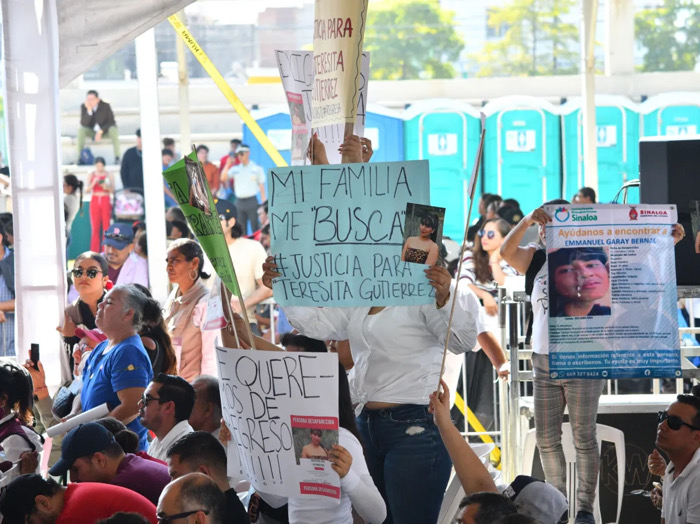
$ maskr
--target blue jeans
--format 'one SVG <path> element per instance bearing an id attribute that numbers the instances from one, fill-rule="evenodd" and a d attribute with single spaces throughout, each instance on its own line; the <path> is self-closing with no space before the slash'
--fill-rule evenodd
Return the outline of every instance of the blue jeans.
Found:
<path id="1" fill-rule="evenodd" d="M 363 440 L 366 461 L 369 471 L 387 506 L 387 517 L 384 524 L 428 524 L 437 522 L 446 487 L 449 480 L 452 464 L 432 417 L 425 406 L 407 404 L 388 409 L 376 410 L 364 409 L 357 419 L 358 428 Z"/>

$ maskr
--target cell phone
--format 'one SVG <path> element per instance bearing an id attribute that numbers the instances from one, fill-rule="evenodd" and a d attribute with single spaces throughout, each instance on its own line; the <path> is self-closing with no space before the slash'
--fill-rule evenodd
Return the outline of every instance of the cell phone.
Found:
<path id="1" fill-rule="evenodd" d="M 36 343 L 32 343 L 31 345 L 30 354 L 30 360 L 32 361 L 34 369 L 38 370 L 38 363 L 40 359 L 39 346 L 40 345 Z"/>

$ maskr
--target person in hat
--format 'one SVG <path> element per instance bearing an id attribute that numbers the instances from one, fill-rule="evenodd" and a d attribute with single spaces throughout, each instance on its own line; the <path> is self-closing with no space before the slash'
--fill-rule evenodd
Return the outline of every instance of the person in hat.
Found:
<path id="1" fill-rule="evenodd" d="M 217 199 L 215 202 L 221 223 L 245 306 L 249 322 L 254 335 L 260 335 L 255 312 L 256 305 L 272 296 L 272 290 L 264 286 L 262 282 L 263 271 L 262 266 L 265 261 L 267 254 L 261 243 L 244 237 L 243 225 L 238 219 L 237 207 L 227 200 Z M 232 297 L 231 305 L 235 313 L 241 314 L 241 308 L 237 297 Z"/>
<path id="2" fill-rule="evenodd" d="M 155 506 L 147 499 L 141 495 L 124 487 L 98 483 L 71 483 L 65 488 L 52 479 L 43 479 L 39 474 L 25 474 L 16 478 L 5 488 L 0 496 L 0 512 L 3 516 L 3 524 L 94 524 L 97 520 L 107 518 L 120 511 L 137 513 L 144 516 L 153 524 L 158 524 Z"/>
<path id="3" fill-rule="evenodd" d="M 155 505 L 163 489 L 170 481 L 167 467 L 157 462 L 129 453 L 125 453 L 110 431 L 97 422 L 91 422 L 72 429 L 63 439 L 61 458 L 49 469 L 49 474 L 55 477 L 70 473 L 70 482 L 96 482 L 121 486 L 143 495 Z"/>
<path id="4" fill-rule="evenodd" d="M 104 235 L 103 247 L 108 266 L 108 279 L 116 285 L 136 283 L 148 287 L 148 262 L 134 253 L 134 231 L 129 223 L 113 223 Z"/>
<path id="5" fill-rule="evenodd" d="M 97 328 L 91 330 L 80 327 L 75 328 L 75 335 L 81 340 L 75 347 L 73 352 L 74 368 L 73 372 L 76 377 L 81 376 L 85 363 L 86 359 L 90 352 L 101 342 L 108 338 Z"/>
<path id="6" fill-rule="evenodd" d="M 248 145 L 242 143 L 235 152 L 240 164 L 230 168 L 226 175 L 233 180 L 233 183 L 239 215 L 239 220 L 242 226 L 243 234 L 247 234 L 249 225 L 252 233 L 259 229 L 257 210 L 259 205 L 258 194 L 260 194 L 260 202 L 266 201 L 265 190 L 265 175 L 263 170 L 260 166 L 250 159 L 250 149 Z"/>
<path id="7" fill-rule="evenodd" d="M 142 194 L 144 187 L 143 176 L 142 145 L 140 129 L 137 129 L 135 134 L 136 136 L 136 145 L 126 150 L 122 159 L 120 172 L 123 188 L 138 189 Z"/>

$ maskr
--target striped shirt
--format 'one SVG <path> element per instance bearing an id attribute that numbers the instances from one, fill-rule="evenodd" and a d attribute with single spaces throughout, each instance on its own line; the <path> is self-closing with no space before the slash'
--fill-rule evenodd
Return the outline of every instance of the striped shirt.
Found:
<path id="1" fill-rule="evenodd" d="M 498 288 L 498 283 L 492 279 L 486 282 L 477 280 L 473 256 L 472 252 L 467 252 L 463 260 L 461 270 L 460 279 L 464 279 L 466 283 L 474 285 L 496 297 Z M 500 261 L 500 267 L 506 276 L 516 276 L 520 274 L 506 262 L 503 260 Z"/>

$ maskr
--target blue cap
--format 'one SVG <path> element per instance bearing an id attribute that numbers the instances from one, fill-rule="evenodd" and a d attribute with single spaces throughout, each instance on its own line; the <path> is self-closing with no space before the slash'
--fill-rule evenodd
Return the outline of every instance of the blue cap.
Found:
<path id="1" fill-rule="evenodd" d="M 131 224 L 127 223 L 113 223 L 104 234 L 103 244 L 111 246 L 119 250 L 123 249 L 134 242 L 134 233 Z"/>
<path id="2" fill-rule="evenodd" d="M 53 476 L 60 476 L 66 473 L 77 459 L 82 457 L 89 456 L 97 452 L 101 452 L 116 442 L 115 438 L 105 427 L 98 423 L 94 422 L 82 424 L 68 432 L 64 438 L 62 444 L 61 457 L 48 472 Z"/>

